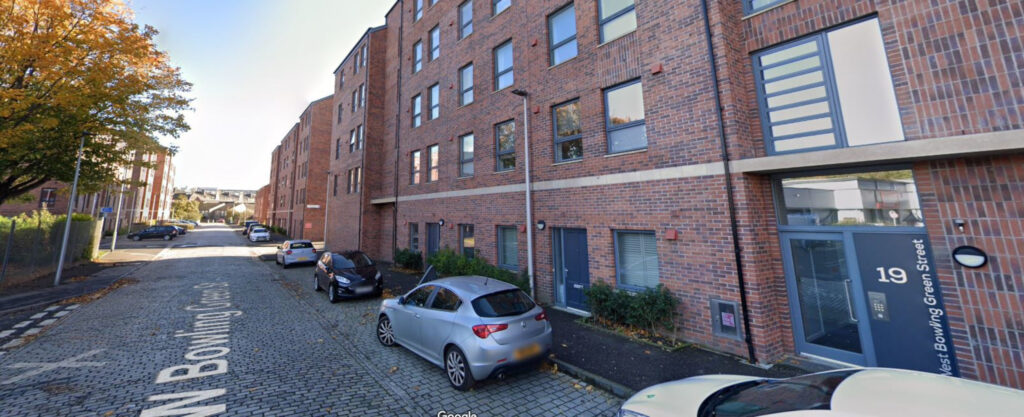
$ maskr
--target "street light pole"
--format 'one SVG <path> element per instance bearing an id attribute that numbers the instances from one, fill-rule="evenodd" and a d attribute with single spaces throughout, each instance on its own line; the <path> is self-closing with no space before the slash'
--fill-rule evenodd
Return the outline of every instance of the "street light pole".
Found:
<path id="1" fill-rule="evenodd" d="M 516 89 L 511 91 L 515 95 L 522 97 L 523 101 L 524 126 L 525 166 L 526 200 L 526 225 L 528 253 L 528 274 L 531 298 L 535 298 L 534 271 L 533 237 L 532 202 L 532 188 L 530 162 L 529 116 L 528 115 L 528 93 L 524 90 L 520 89 Z"/>
<path id="2" fill-rule="evenodd" d="M 80 140 L 80 145 L 77 155 L 75 173 L 70 198 L 68 202 L 68 208 L 67 215 L 62 243 L 60 256 L 54 282 L 54 286 L 59 286 L 66 254 L 70 230 L 73 207 L 73 203 L 77 196 L 77 186 L 79 178 L 81 162 L 84 152 L 84 142 L 89 133 L 84 131 Z"/>
<path id="3" fill-rule="evenodd" d="M 118 198 L 117 209 L 115 217 L 114 229 L 110 249 L 112 253 L 116 248 L 116 240 L 118 236 L 120 219 L 121 219 L 122 205 L 125 188 L 123 181 L 120 186 L 120 190 Z"/>

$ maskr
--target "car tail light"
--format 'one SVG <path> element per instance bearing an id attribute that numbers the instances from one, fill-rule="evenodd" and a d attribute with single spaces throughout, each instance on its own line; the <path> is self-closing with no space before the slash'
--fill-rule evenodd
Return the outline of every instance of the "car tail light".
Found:
<path id="1" fill-rule="evenodd" d="M 541 310 L 543 311 L 542 312 L 535 316 L 535 320 L 540 321 L 547 320 L 547 318 L 546 311 Z"/>
<path id="2" fill-rule="evenodd" d="M 291 255 L 293 253 L 292 250 L 287 250 L 286 253 L 286 255 Z"/>
<path id="3" fill-rule="evenodd" d="M 476 336 L 482 339 L 487 338 L 490 334 L 505 330 L 508 328 L 508 324 L 491 324 L 489 325 L 479 325 L 473 326 L 472 330 Z"/>

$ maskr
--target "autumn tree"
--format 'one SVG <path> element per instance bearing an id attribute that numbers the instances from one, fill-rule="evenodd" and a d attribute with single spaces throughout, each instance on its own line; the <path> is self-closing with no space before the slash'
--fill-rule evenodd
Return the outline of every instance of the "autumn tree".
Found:
<path id="1" fill-rule="evenodd" d="M 153 27 L 137 25 L 130 9 L 121 0 L 0 0 L 0 203 L 24 193 L 50 180 L 71 182 L 80 139 L 86 137 L 79 187 L 88 192 L 116 181 L 117 166 L 133 164 L 132 152 L 165 152 L 156 137 L 176 137 L 188 128 L 182 113 L 191 109 L 185 95 L 192 86 L 181 78 L 179 69 L 171 65 L 166 54 L 156 49 L 154 41 L 157 32 Z"/>
<path id="2" fill-rule="evenodd" d="M 200 205 L 198 201 L 191 201 L 183 196 L 179 196 L 172 202 L 171 213 L 171 217 L 175 219 L 199 221 L 202 217 L 199 209 Z"/>

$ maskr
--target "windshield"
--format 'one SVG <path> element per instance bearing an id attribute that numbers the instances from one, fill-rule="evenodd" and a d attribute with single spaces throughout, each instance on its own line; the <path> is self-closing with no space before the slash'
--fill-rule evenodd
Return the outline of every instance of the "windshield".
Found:
<path id="1" fill-rule="evenodd" d="M 292 249 L 301 249 L 312 248 L 313 246 L 311 243 L 307 242 L 293 242 L 290 247 Z"/>
<path id="2" fill-rule="evenodd" d="M 482 296 L 472 301 L 472 305 L 477 315 L 481 317 L 498 317 L 513 316 L 523 314 L 534 308 L 535 304 L 524 292 L 518 289 L 513 289 Z"/>
<path id="3" fill-rule="evenodd" d="M 355 266 L 350 260 L 340 255 L 334 254 L 332 257 L 332 267 L 335 269 L 343 269 L 354 268 Z"/>
<path id="4" fill-rule="evenodd" d="M 780 380 L 764 380 L 735 385 L 719 391 L 705 403 L 699 415 L 703 417 L 752 417 L 801 410 L 830 409 L 830 402 L 833 392 L 840 383 L 859 370 L 843 370 L 802 376 Z"/>

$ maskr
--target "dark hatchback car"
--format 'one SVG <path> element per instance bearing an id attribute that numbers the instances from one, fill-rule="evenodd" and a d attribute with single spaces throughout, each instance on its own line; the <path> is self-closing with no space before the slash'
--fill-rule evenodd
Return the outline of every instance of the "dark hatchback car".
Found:
<path id="1" fill-rule="evenodd" d="M 142 230 L 130 233 L 126 236 L 131 240 L 138 241 L 143 239 L 160 238 L 164 240 L 170 240 L 178 235 L 178 230 L 173 226 L 152 226 Z"/>
<path id="2" fill-rule="evenodd" d="M 381 296 L 383 288 L 383 276 L 371 259 L 361 251 L 346 251 L 339 253 L 325 252 L 319 257 L 314 274 L 314 291 L 321 291 L 326 288 L 328 292 L 328 298 L 333 303 L 343 298 L 352 298 L 366 295 Z"/>

